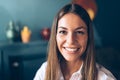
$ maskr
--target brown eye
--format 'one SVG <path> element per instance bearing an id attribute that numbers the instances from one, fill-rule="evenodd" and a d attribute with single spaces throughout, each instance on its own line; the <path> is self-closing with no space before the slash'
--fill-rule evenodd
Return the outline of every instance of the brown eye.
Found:
<path id="1" fill-rule="evenodd" d="M 60 33 L 58 34 L 67 34 L 67 32 L 63 30 L 58 32 Z"/>
<path id="2" fill-rule="evenodd" d="M 82 35 L 86 33 L 83 31 L 76 31 L 77 34 L 82 34 Z"/>

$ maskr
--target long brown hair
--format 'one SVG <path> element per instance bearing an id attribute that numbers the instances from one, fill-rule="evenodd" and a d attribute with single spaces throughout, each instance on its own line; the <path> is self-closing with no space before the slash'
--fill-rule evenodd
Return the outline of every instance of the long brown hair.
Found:
<path id="1" fill-rule="evenodd" d="M 82 72 L 82 80 L 97 80 L 97 71 L 95 63 L 95 59 L 94 44 L 93 34 L 92 23 L 90 18 L 87 12 L 80 6 L 76 4 L 71 3 L 66 5 L 58 12 L 58 13 L 55 18 L 53 22 L 52 28 L 51 30 L 51 34 L 49 42 L 48 51 L 47 67 L 46 71 L 45 80 L 59 80 L 59 73 L 60 65 L 61 65 L 59 61 L 61 57 L 62 58 L 63 58 L 58 49 L 56 41 L 56 37 L 58 22 L 65 14 L 72 13 L 77 15 L 82 18 L 82 19 L 86 24 L 88 28 L 87 27 L 88 31 L 87 29 L 88 33 L 88 38 L 87 47 L 85 52 L 82 56 L 82 58 L 84 62 Z"/>

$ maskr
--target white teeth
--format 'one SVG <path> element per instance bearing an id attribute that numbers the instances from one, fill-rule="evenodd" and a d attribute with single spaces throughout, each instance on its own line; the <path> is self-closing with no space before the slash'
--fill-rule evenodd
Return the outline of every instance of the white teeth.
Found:
<path id="1" fill-rule="evenodd" d="M 66 50 L 71 51 L 73 52 L 78 50 L 78 48 L 65 48 Z"/>

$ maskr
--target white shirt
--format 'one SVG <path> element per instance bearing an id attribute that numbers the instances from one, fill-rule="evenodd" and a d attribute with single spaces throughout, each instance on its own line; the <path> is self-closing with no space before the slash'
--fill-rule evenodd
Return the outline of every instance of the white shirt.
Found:
<path id="1" fill-rule="evenodd" d="M 98 73 L 98 80 L 116 80 L 114 76 L 113 76 L 111 72 L 104 68 L 104 67 L 97 64 L 96 67 L 97 65 Z M 47 62 L 46 62 L 44 63 L 43 63 L 39 70 L 37 72 L 34 78 L 34 80 L 44 80 L 45 76 L 45 71 L 46 73 L 45 69 L 46 71 Z M 70 79 L 71 80 L 81 80 L 82 76 L 81 74 L 81 70 L 83 66 L 83 64 L 82 64 L 79 70 L 73 73 Z M 59 76 L 60 74 L 60 79 L 58 80 L 64 80 L 64 78 L 61 72 L 60 72 Z"/>

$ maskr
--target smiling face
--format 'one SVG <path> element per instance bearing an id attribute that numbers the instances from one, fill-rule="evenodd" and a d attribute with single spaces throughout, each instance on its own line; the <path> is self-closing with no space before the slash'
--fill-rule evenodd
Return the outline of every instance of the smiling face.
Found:
<path id="1" fill-rule="evenodd" d="M 87 28 L 87 27 L 83 20 L 78 16 L 72 13 L 69 13 L 65 15 L 58 21 L 58 26 L 57 30 L 56 39 L 58 48 L 62 56 L 63 56 L 66 61 L 73 61 L 80 60 L 81 55 L 85 52 L 87 44 L 88 37 Z"/>

